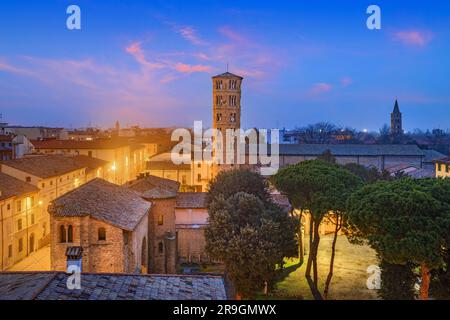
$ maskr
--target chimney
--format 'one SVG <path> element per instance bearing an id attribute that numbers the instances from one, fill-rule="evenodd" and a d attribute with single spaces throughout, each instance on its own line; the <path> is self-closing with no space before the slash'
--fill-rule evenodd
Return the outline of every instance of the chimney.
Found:
<path id="1" fill-rule="evenodd" d="M 66 251 L 67 265 L 67 269 L 68 271 L 71 266 L 75 266 L 80 273 L 82 272 L 82 258 L 83 248 L 79 246 L 69 246 L 71 247 L 67 247 Z"/>

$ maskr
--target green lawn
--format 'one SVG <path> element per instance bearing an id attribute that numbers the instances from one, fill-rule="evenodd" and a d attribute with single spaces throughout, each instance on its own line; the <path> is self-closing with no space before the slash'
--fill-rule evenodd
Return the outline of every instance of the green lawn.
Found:
<path id="1" fill-rule="evenodd" d="M 335 269 L 329 293 L 329 299 L 335 299 L 340 300 L 347 299 L 364 300 L 377 298 L 376 291 L 367 289 L 366 282 L 369 275 L 366 270 L 368 266 L 378 263 L 375 252 L 369 247 L 350 244 L 345 236 L 339 236 L 336 248 Z M 305 277 L 305 270 L 307 258 L 306 255 L 304 264 L 300 267 L 298 265 L 298 259 L 294 259 L 287 261 L 286 269 L 281 276 L 279 281 L 269 297 L 261 295 L 259 298 L 264 299 L 268 298 L 273 299 L 313 299 Z M 327 276 L 328 272 L 331 253 L 331 247 L 332 235 L 321 237 L 318 257 L 319 277 L 319 289 L 323 292 L 324 282 Z"/>

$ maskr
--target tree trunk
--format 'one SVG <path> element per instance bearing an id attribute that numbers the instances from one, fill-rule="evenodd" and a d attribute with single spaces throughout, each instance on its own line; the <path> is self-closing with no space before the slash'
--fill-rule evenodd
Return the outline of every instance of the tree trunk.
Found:
<path id="1" fill-rule="evenodd" d="M 311 277 L 311 270 L 313 258 L 313 243 L 314 223 L 312 219 L 312 217 L 310 217 L 309 240 L 309 244 L 308 257 L 307 266 L 305 272 L 305 276 L 307 277 Z"/>
<path id="2" fill-rule="evenodd" d="M 339 217 L 339 215 L 336 215 L 336 224 L 334 236 L 332 244 L 332 249 L 330 263 L 330 267 L 328 275 L 326 281 L 324 291 L 324 299 L 327 300 L 328 298 L 329 287 L 333 276 L 334 267 L 335 253 L 336 246 L 338 233 L 341 227 L 341 223 Z"/>
<path id="3" fill-rule="evenodd" d="M 430 275 L 430 271 L 426 264 L 424 262 L 421 266 L 421 276 L 422 280 L 420 290 L 420 299 L 423 300 L 428 300 L 429 296 Z"/>
<path id="4" fill-rule="evenodd" d="M 299 257 L 299 264 L 302 265 L 303 265 L 304 261 L 304 255 L 303 240 L 302 223 L 302 219 L 303 215 L 302 210 L 299 216 L 299 227 L 298 231 L 299 235 L 299 253 L 298 251 Z"/>
<path id="5" fill-rule="evenodd" d="M 320 240 L 320 236 L 319 232 L 320 222 L 315 221 L 314 226 L 314 240 L 313 247 L 314 245 L 313 264 L 313 275 L 314 283 L 316 287 L 316 290 L 318 287 L 318 270 L 317 261 L 318 249 Z"/>
<path id="6" fill-rule="evenodd" d="M 314 233 L 314 238 L 310 250 L 308 258 L 308 262 L 305 274 L 306 278 L 307 278 L 308 284 L 313 295 L 316 300 L 321 300 L 323 299 L 318 289 L 318 279 L 317 258 L 318 248 L 320 240 L 319 232 L 319 228 L 320 222 L 314 221 L 312 229 Z M 311 276 L 311 267 L 313 267 L 313 279 Z"/>

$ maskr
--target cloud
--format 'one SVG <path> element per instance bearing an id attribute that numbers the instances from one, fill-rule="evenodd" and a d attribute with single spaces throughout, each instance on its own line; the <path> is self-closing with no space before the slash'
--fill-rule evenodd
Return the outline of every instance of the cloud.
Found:
<path id="1" fill-rule="evenodd" d="M 313 85 L 310 91 L 312 94 L 316 95 L 328 92 L 332 90 L 333 88 L 333 86 L 331 84 L 322 82 L 323 83 L 317 83 Z"/>
<path id="2" fill-rule="evenodd" d="M 342 77 L 340 80 L 340 82 L 342 86 L 342 87 L 346 87 L 350 86 L 353 82 L 353 79 L 349 77 Z"/>
<path id="3" fill-rule="evenodd" d="M 187 73 L 204 72 L 209 72 L 213 69 L 211 66 L 199 64 L 192 64 L 173 60 L 174 55 L 176 57 L 182 54 L 175 54 L 170 53 L 164 54 L 159 54 L 160 58 L 153 58 L 153 62 L 149 61 L 149 54 L 144 51 L 142 47 L 142 43 L 137 41 L 132 43 L 124 49 L 125 51 L 133 57 L 146 71 L 163 70 L 171 72 Z M 160 78 L 160 82 L 166 83 L 180 78 L 176 75 L 172 74 L 162 74 Z"/>
<path id="4" fill-rule="evenodd" d="M 178 63 L 173 67 L 178 71 L 183 73 L 202 72 L 209 72 L 211 71 L 211 67 L 210 66 L 202 65 L 191 65 L 183 63 Z"/>
<path id="5" fill-rule="evenodd" d="M 430 31 L 410 30 L 406 30 L 402 31 L 398 31 L 393 34 L 393 40 L 402 43 L 406 45 L 424 47 L 430 43 L 434 36 Z"/>
<path id="6" fill-rule="evenodd" d="M 177 27 L 176 32 L 180 34 L 182 37 L 190 42 L 195 45 L 203 45 L 208 44 L 198 36 L 196 31 L 193 27 L 189 26 L 183 26 L 185 27 L 178 28 Z"/>

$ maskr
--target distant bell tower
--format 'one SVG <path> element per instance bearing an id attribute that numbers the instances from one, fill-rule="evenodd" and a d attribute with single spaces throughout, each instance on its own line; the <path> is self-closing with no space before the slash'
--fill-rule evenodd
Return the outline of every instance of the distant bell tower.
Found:
<path id="1" fill-rule="evenodd" d="M 391 114 L 391 126 L 390 131 L 391 129 L 391 134 L 396 135 L 398 135 L 403 134 L 402 121 L 402 114 L 399 109 L 398 102 L 396 99 L 393 111 Z"/>
<path id="2" fill-rule="evenodd" d="M 224 141 L 225 139 L 227 129 L 240 129 L 241 121 L 241 86 L 243 77 L 228 72 L 212 77 L 213 85 L 213 128 L 218 130 L 222 133 Z M 225 154 L 224 156 L 224 162 L 225 160 Z"/>

